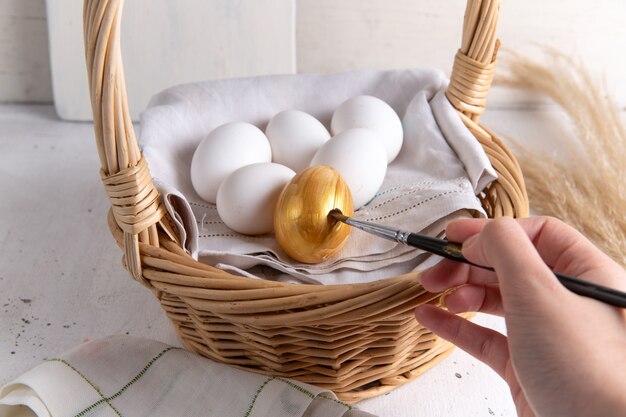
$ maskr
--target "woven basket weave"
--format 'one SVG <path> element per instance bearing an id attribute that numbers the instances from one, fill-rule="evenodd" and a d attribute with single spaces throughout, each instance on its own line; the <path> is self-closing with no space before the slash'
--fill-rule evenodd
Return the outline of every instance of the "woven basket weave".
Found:
<path id="1" fill-rule="evenodd" d="M 112 205 L 108 220 L 113 236 L 124 252 L 123 263 L 133 277 L 152 291 L 173 323 L 180 338 L 188 349 L 215 360 L 256 372 L 292 378 L 333 390 L 340 399 L 351 403 L 386 392 L 414 378 L 443 359 L 453 347 L 420 326 L 414 319 L 413 310 L 417 305 L 436 301 L 437 296 L 424 291 L 415 273 L 369 283 L 326 286 L 282 283 L 235 276 L 193 260 L 180 246 L 171 221 L 152 182 L 148 168 L 138 146 L 128 110 L 120 47 L 120 25 L 123 0 L 84 0 L 84 37 L 96 141 L 101 163 L 101 176 Z M 500 177 L 481 194 L 481 201 L 489 216 L 527 216 L 528 201 L 521 172 L 515 158 L 495 134 L 480 124 L 478 119 L 485 109 L 486 97 L 494 73 L 499 42 L 495 38 L 500 0 L 469 0 L 465 14 L 462 44 L 456 56 L 447 95 L 464 123 L 482 145 Z"/>

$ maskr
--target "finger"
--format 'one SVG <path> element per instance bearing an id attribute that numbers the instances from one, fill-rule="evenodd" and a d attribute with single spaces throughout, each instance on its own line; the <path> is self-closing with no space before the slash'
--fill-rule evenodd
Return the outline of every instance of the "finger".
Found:
<path id="1" fill-rule="evenodd" d="M 519 223 L 532 241 L 541 257 L 554 271 L 561 272 L 573 276 L 583 277 L 599 284 L 625 288 L 626 282 L 618 277 L 624 276 L 624 271 L 617 263 L 612 260 L 579 232 L 565 223 L 557 219 L 549 217 L 537 217 L 533 218 L 520 219 Z"/>
<path id="2" fill-rule="evenodd" d="M 415 313 L 416 318 L 421 325 L 427 328 L 440 337 L 449 341 L 492 368 L 503 378 L 509 358 L 508 344 L 506 337 L 496 331 L 479 326 L 467 320 L 436 307 L 426 304 L 416 308 Z"/>
<path id="3" fill-rule="evenodd" d="M 449 222 L 446 226 L 446 236 L 449 241 L 462 243 L 468 238 L 479 233 L 483 228 L 485 224 L 490 220 L 486 219 L 459 219 Z"/>
<path id="4" fill-rule="evenodd" d="M 450 260 L 444 259 L 433 267 L 423 272 L 420 277 L 423 287 L 430 292 L 441 292 L 454 287 L 469 283 L 474 284 L 488 284 L 497 282 L 497 277 L 493 272 L 479 268 L 469 266 L 470 265 Z"/>
<path id="5" fill-rule="evenodd" d="M 494 315 L 503 316 L 504 312 L 502 306 L 502 301 L 499 287 L 495 285 L 474 285 L 468 284 L 460 287 L 447 294 L 442 298 L 442 302 L 449 311 L 453 313 L 472 312 L 480 312 Z"/>
<path id="6" fill-rule="evenodd" d="M 520 223 L 511 218 L 503 217 L 487 222 L 480 233 L 469 238 L 463 243 L 463 255 L 474 263 L 493 266 L 498 277 L 503 301 L 503 307 L 506 312 L 515 312 L 523 314 L 530 310 L 539 317 L 548 311 L 552 312 L 555 299 L 563 299 L 567 291 L 558 281 L 552 272 L 541 258 Z"/>
<path id="7" fill-rule="evenodd" d="M 543 261 L 555 271 L 574 276 L 583 277 L 599 284 L 626 289 L 626 282 L 623 269 L 576 230 L 560 220 L 550 217 L 519 218 L 517 222 L 529 237 Z M 481 232 L 487 223 L 491 221 L 486 219 L 464 219 L 451 222 L 446 226 L 446 235 L 450 241 L 463 242 L 469 238 Z"/>

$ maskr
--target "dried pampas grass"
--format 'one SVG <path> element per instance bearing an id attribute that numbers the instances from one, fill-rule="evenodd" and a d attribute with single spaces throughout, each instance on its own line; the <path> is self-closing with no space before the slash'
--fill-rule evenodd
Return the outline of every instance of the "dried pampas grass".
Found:
<path id="1" fill-rule="evenodd" d="M 545 138 L 564 151 L 564 155 L 552 155 L 513 144 L 515 152 L 523 171 L 532 209 L 539 213 L 558 217 L 579 230 L 616 261 L 626 268 L 626 130 L 617 105 L 612 99 L 606 86 L 596 81 L 582 64 L 553 50 L 545 52 L 545 63 L 532 62 L 511 53 L 506 61 L 505 75 L 496 80 L 498 84 L 525 89 L 547 95 L 566 111 L 574 125 L 575 137 L 555 137 Z"/>

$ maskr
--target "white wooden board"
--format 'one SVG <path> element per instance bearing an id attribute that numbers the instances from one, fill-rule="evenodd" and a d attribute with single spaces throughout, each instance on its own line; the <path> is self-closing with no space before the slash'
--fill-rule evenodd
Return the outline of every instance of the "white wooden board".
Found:
<path id="1" fill-rule="evenodd" d="M 172 73 L 194 79 L 237 76 L 265 72 L 288 72 L 293 70 L 294 44 L 297 48 L 298 70 L 302 72 L 332 72 L 358 68 L 389 68 L 430 66 L 449 71 L 454 53 L 459 45 L 465 0 L 394 0 L 205 0 L 133 0 L 126 3 L 124 25 L 124 52 L 131 89 L 142 89 L 146 78 L 151 79 Z M 571 0 L 567 2 L 532 0 L 523 1 L 503 0 L 499 35 L 504 48 L 537 55 L 534 44 L 548 45 L 578 57 L 604 78 L 621 105 L 626 106 L 626 55 L 622 53 L 626 44 L 626 2 L 613 0 Z M 0 101 L 46 101 L 51 99 L 51 93 L 46 42 L 44 0 L 0 0 Z M 85 96 L 86 86 L 80 29 L 81 0 L 47 0 L 50 17 L 51 43 L 56 95 L 60 114 L 67 115 L 72 110 L 82 111 L 84 117 L 89 117 Z M 490 108 L 517 106 L 532 107 L 536 98 L 493 91 L 489 101 Z M 149 66 L 147 60 L 173 55 L 177 60 Z M 297 37 L 294 42 L 294 5 L 297 1 Z M 240 16 L 239 25 L 232 12 L 238 7 Z M 144 30 L 135 35 L 130 35 L 141 24 Z M 144 106 L 132 104 L 133 112 L 139 111 Z M 158 26 L 159 18 L 167 22 Z M 159 89 L 149 90 L 148 96 Z"/>
<path id="2" fill-rule="evenodd" d="M 122 47 L 131 113 L 135 121 L 152 95 L 167 87 L 180 83 L 209 79 L 295 72 L 295 51 L 294 0 L 133 0 L 125 3 L 122 27 Z M 82 34 L 82 0 L 47 0 L 52 73 L 55 107 L 60 117 L 71 120 L 91 120 Z"/>
<path id="3" fill-rule="evenodd" d="M 361 68 L 383 69 L 427 66 L 439 68 L 449 74 L 454 56 L 460 45 L 465 0 L 341 0 L 298 0 L 297 18 L 298 32 L 298 71 L 303 72 L 330 72 Z M 498 32 L 504 48 L 539 57 L 537 45 L 548 45 L 579 58 L 589 66 L 600 78 L 604 77 L 621 105 L 626 105 L 626 19 L 626 2 L 613 0 L 578 0 L 562 1 L 528 0 L 524 1 L 502 0 L 501 5 L 501 18 Z M 536 103 L 538 98 L 493 89 L 489 99 L 490 108 L 518 106 L 528 107 Z"/>
<path id="4" fill-rule="evenodd" d="M 48 42 L 45 7 L 44 0 L 0 0 L 0 102 L 47 102 L 51 101 L 52 91 L 48 53 Z"/>

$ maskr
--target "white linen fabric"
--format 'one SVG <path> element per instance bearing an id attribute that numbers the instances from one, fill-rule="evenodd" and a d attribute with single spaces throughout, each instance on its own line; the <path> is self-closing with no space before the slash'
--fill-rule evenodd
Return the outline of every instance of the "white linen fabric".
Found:
<path id="1" fill-rule="evenodd" d="M 0 417 L 64 417 L 68 416 L 117 417 L 121 416 L 134 417 L 148 416 L 157 417 L 195 416 L 226 417 L 375 417 L 337 400 L 332 392 L 293 380 L 256 374 L 215 362 L 195 354 L 154 341 L 130 336 L 113 336 L 82 344 L 58 358 L 49 360 L 27 372 L 0 389 Z"/>
<path id="2" fill-rule="evenodd" d="M 173 87 L 155 96 L 141 116 L 140 144 L 152 174 L 164 190 L 169 190 L 177 195 L 178 206 L 187 205 L 184 211 L 194 213 L 198 232 L 179 223 L 190 253 L 202 261 L 241 275 L 298 282 L 329 284 L 365 282 L 409 272 L 419 267 L 429 256 L 420 251 L 354 230 L 344 248 L 332 258 L 315 265 L 297 263 L 286 255 L 272 235 L 246 236 L 232 231 L 220 219 L 215 206 L 204 201 L 195 193 L 190 180 L 190 165 L 195 148 L 212 129 L 227 122 L 244 121 L 252 123 L 263 130 L 271 117 L 282 110 L 297 109 L 311 114 L 328 127 L 334 110 L 347 98 L 364 94 L 376 96 L 388 103 L 401 116 L 405 139 L 399 155 L 389 166 L 385 179 L 377 195 L 356 213 L 353 217 L 435 236 L 441 236 L 447 222 L 457 217 L 486 216 L 476 195 L 497 176 L 481 146 L 463 124 L 443 93 L 448 81 L 441 71 L 426 69 L 388 71 L 357 71 L 327 75 L 298 74 L 212 81 Z"/>

